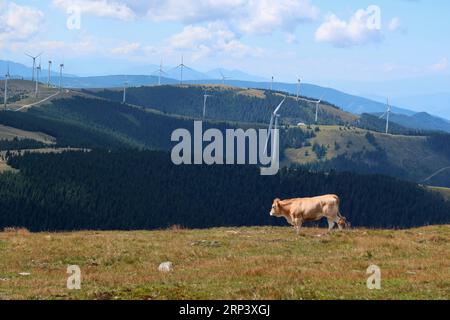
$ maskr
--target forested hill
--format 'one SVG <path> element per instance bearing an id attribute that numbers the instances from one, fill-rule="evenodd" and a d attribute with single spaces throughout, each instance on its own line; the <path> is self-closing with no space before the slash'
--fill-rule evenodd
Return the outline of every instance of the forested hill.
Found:
<path id="1" fill-rule="evenodd" d="M 60 154 L 27 154 L 22 157 L 12 157 L 9 163 L 20 172 L 0 174 L 0 228 L 11 226 L 26 227 L 33 231 L 50 230 L 107 229 L 145 229 L 164 228 L 177 224 L 185 227 L 200 228 L 223 226 L 286 225 L 284 220 L 269 217 L 269 212 L 272 200 L 277 197 L 284 198 L 308 196 L 330 193 L 338 194 L 342 200 L 342 212 L 356 226 L 400 228 L 450 222 L 450 204 L 441 197 L 413 184 L 382 176 L 345 173 L 314 173 L 292 169 L 285 169 L 277 176 L 261 176 L 258 168 L 249 166 L 176 166 L 171 163 L 169 155 L 165 153 L 153 152 L 124 151 L 120 152 L 94 151 L 90 152 L 68 152 Z"/>
<path id="2" fill-rule="evenodd" d="M 307 164 L 309 168 L 317 170 L 327 170 L 331 169 L 364 173 L 379 173 L 419 183 L 427 183 L 437 186 L 450 187 L 448 178 L 450 170 L 440 170 L 450 166 L 450 156 L 443 151 L 450 140 L 450 135 L 432 135 L 428 139 L 423 132 L 416 133 L 392 124 L 391 129 L 408 136 L 378 134 L 372 131 L 357 129 L 350 126 L 282 126 L 280 155 L 284 165 L 297 164 Z M 165 114 L 160 111 L 116 102 L 96 97 L 77 94 L 70 97 L 55 99 L 49 103 L 32 108 L 25 112 L 1 112 L 0 117 L 0 124 L 30 132 L 41 132 L 55 139 L 55 147 L 69 147 L 93 149 L 145 149 L 170 151 L 175 144 L 170 139 L 173 131 L 182 127 L 192 132 L 194 118 L 171 114 Z M 203 129 L 216 128 L 222 131 L 228 128 L 267 128 L 267 123 L 226 122 L 207 119 L 203 122 Z M 381 131 L 384 126 L 383 120 L 367 115 L 358 119 L 359 126 Z M 248 100 L 257 98 L 241 93 Z M 11 145 L 1 150 L 12 150 Z M 281 97 L 274 96 L 278 103 Z M 271 110 L 267 108 L 269 120 Z M 18 147 L 25 145 L 21 143 Z"/>
<path id="3" fill-rule="evenodd" d="M 284 93 L 259 89 L 246 89 L 216 85 L 202 86 L 169 86 L 135 87 L 127 89 L 127 102 L 134 105 L 146 107 L 166 113 L 198 118 L 202 118 L 204 93 L 210 95 L 207 101 L 206 118 L 211 119 L 225 121 L 268 123 L 272 113 L 283 98 Z M 300 122 L 310 124 L 315 122 L 315 103 L 311 103 L 301 100 L 297 101 L 295 97 L 289 97 L 283 106 L 281 112 L 281 121 L 287 124 L 296 125 Z M 325 124 L 347 124 L 355 121 L 357 117 L 323 101 L 320 105 L 318 123 Z M 123 98 L 122 90 L 106 89 L 99 90 L 83 90 L 83 92 L 91 94 L 117 102 L 121 102 Z"/>

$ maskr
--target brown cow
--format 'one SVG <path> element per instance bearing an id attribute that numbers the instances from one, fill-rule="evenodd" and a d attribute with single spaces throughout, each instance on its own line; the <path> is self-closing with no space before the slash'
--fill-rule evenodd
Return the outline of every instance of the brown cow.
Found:
<path id="1" fill-rule="evenodd" d="M 336 223 L 341 231 L 345 227 L 349 227 L 349 223 L 345 220 L 347 219 L 341 215 L 339 210 L 340 200 L 337 195 L 326 195 L 312 198 L 298 198 L 286 200 L 274 199 L 270 213 L 271 216 L 280 217 L 284 217 L 296 230 L 298 235 L 304 222 L 317 221 L 323 218 L 327 218 L 329 227 L 328 231 L 332 230 Z"/>

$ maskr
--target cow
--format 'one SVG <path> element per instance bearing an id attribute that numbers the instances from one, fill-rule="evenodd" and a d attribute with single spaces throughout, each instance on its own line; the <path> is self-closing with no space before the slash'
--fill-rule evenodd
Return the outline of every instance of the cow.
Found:
<path id="1" fill-rule="evenodd" d="M 328 232 L 330 232 L 337 223 L 339 229 L 347 228 L 351 225 L 347 222 L 346 218 L 341 215 L 339 210 L 340 200 L 338 196 L 332 194 L 310 198 L 298 198 L 285 200 L 275 199 L 273 202 L 270 215 L 276 217 L 284 217 L 296 230 L 298 235 L 304 222 L 317 221 L 325 217 L 328 221 Z"/>

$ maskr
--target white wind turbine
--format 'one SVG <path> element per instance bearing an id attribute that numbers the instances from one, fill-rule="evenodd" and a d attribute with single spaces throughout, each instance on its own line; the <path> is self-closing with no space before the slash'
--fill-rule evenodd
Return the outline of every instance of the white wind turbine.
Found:
<path id="1" fill-rule="evenodd" d="M 50 59 L 48 62 L 48 73 L 47 86 L 50 87 L 51 85 L 51 72 L 52 62 Z"/>
<path id="2" fill-rule="evenodd" d="M 184 64 L 184 56 L 182 56 L 181 58 L 181 62 L 176 68 L 175 66 L 175 70 L 179 68 L 180 68 L 180 85 L 184 84 L 183 83 L 183 72 L 184 68 L 192 70 L 191 68 L 190 68 Z"/>
<path id="3" fill-rule="evenodd" d="M 273 91 L 274 77 L 273 75 L 271 78 L 270 91 Z"/>
<path id="4" fill-rule="evenodd" d="M 8 81 L 10 77 L 9 64 L 9 62 L 7 68 L 7 73 L 5 75 L 5 81 L 4 98 L 4 108 L 6 111 L 7 106 L 8 92 Z"/>
<path id="5" fill-rule="evenodd" d="M 208 95 L 205 90 L 204 97 L 203 112 L 203 118 L 205 118 L 206 114 L 206 104 L 208 97 L 212 97 L 212 95 Z"/>
<path id="6" fill-rule="evenodd" d="M 60 70 L 59 85 L 59 91 L 62 91 L 62 78 L 64 66 L 64 63 L 61 63 L 60 66 Z"/>
<path id="7" fill-rule="evenodd" d="M 264 154 L 267 155 L 267 151 L 269 142 L 271 135 L 275 133 L 278 128 L 278 121 L 280 116 L 279 111 L 286 99 L 286 97 L 284 97 L 284 98 L 274 111 L 272 114 L 269 126 L 269 129 L 267 138 L 264 151 Z M 277 136 L 274 136 L 274 143 L 272 146 L 272 155 L 278 146 L 277 143 Z"/>
<path id="8" fill-rule="evenodd" d="M 39 64 L 36 69 L 36 73 L 35 90 L 35 95 L 36 99 L 38 97 L 39 85 L 39 80 L 41 69 L 41 61 L 39 61 Z"/>
<path id="9" fill-rule="evenodd" d="M 318 119 L 318 114 L 320 106 L 320 104 L 322 101 L 324 95 L 322 95 L 322 97 L 317 101 L 316 102 L 315 118 L 315 122 L 317 125 Z"/>
<path id="10" fill-rule="evenodd" d="M 42 55 L 42 51 L 39 55 L 35 56 L 29 55 L 31 54 L 26 53 L 24 54 L 33 59 L 32 76 L 32 80 L 30 81 L 34 81 L 35 79 L 35 73 L 36 63 L 36 59 Z"/>
<path id="11" fill-rule="evenodd" d="M 152 73 L 158 73 L 158 86 L 162 85 L 161 84 L 161 79 L 163 74 L 167 74 L 163 69 L 163 67 L 162 58 L 160 64 L 159 69 L 156 70 Z"/>
<path id="12" fill-rule="evenodd" d="M 387 108 L 385 112 L 379 117 L 380 119 L 384 118 L 385 115 L 386 117 L 386 134 L 390 133 L 389 132 L 389 123 L 390 119 L 391 107 L 389 103 L 389 98 L 387 98 Z"/>
<path id="13" fill-rule="evenodd" d="M 122 103 L 125 104 L 126 102 L 126 94 L 127 90 L 126 92 L 128 86 L 128 82 L 127 79 L 124 83 L 123 92 L 123 98 Z"/>
<path id="14" fill-rule="evenodd" d="M 222 81 L 222 85 L 225 85 L 226 80 L 230 79 L 230 77 L 225 76 L 221 70 L 220 73 Z"/>
<path id="15" fill-rule="evenodd" d="M 300 90 L 302 79 L 299 77 L 297 81 L 298 81 L 297 85 L 296 100 L 298 103 L 300 95 Z"/>

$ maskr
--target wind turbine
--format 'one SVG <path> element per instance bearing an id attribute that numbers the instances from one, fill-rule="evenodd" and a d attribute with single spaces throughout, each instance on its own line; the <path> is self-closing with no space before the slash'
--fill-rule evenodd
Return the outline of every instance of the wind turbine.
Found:
<path id="1" fill-rule="evenodd" d="M 182 55 L 181 61 L 181 65 L 180 63 L 176 68 L 175 66 L 175 70 L 179 68 L 180 68 L 181 71 L 180 76 L 180 85 L 184 84 L 183 83 L 183 69 L 185 68 L 190 69 L 192 68 L 190 68 L 184 64 L 184 56 Z"/>
<path id="2" fill-rule="evenodd" d="M 229 77 L 224 76 L 223 72 L 220 70 L 221 77 L 222 81 L 222 85 L 225 85 L 225 81 L 231 78 Z"/>
<path id="3" fill-rule="evenodd" d="M 272 91 L 273 90 L 274 76 L 272 76 L 271 79 L 270 91 Z"/>
<path id="4" fill-rule="evenodd" d="M 300 88 L 302 79 L 300 78 L 298 78 L 297 90 L 296 95 L 296 100 L 298 103 L 299 99 L 300 93 Z"/>
<path id="5" fill-rule="evenodd" d="M 158 80 L 158 86 L 162 85 L 161 84 L 161 79 L 163 74 L 167 74 L 163 69 L 162 58 L 161 60 L 159 69 L 155 70 L 153 73 L 159 72 L 157 73 L 159 73 Z"/>
<path id="6" fill-rule="evenodd" d="M 61 63 L 60 66 L 60 71 L 59 86 L 59 91 L 62 91 L 62 78 L 64 66 L 64 63 Z"/>
<path id="7" fill-rule="evenodd" d="M 315 118 L 315 123 L 319 122 L 318 121 L 318 114 L 321 101 L 322 103 L 323 96 L 322 94 L 322 97 L 317 101 L 316 102 Z"/>
<path id="8" fill-rule="evenodd" d="M 271 136 L 272 135 L 274 130 L 278 129 L 278 121 L 280 116 L 279 111 L 286 99 L 286 97 L 284 97 L 284 98 L 274 111 L 272 114 L 269 126 L 269 129 L 267 138 L 264 151 L 264 154 L 267 155 L 268 144 Z M 272 153 L 273 153 L 276 147 L 276 139 L 274 139 L 274 144 L 272 147 Z"/>
<path id="9" fill-rule="evenodd" d="M 126 102 L 126 90 L 128 86 L 128 82 L 127 79 L 124 83 L 123 94 L 123 99 L 122 103 L 125 104 Z"/>
<path id="10" fill-rule="evenodd" d="M 35 90 L 35 96 L 37 99 L 39 88 L 39 80 L 41 69 L 41 61 L 39 61 L 39 64 L 37 68 L 36 69 L 36 73 Z"/>
<path id="11" fill-rule="evenodd" d="M 7 106 L 8 92 L 8 80 L 10 77 L 9 64 L 8 62 L 7 71 L 7 72 L 5 76 L 5 81 L 4 98 L 4 108 L 6 111 Z"/>
<path id="12" fill-rule="evenodd" d="M 50 59 L 48 62 L 48 75 L 47 86 L 50 87 L 51 83 L 51 72 L 52 62 Z"/>
<path id="13" fill-rule="evenodd" d="M 42 51 L 39 55 L 35 56 L 29 55 L 31 54 L 26 53 L 24 54 L 33 59 L 32 77 L 32 81 L 36 80 L 35 79 L 35 71 L 36 63 L 36 59 L 42 55 Z"/>
<path id="14" fill-rule="evenodd" d="M 208 95 L 205 90 L 204 97 L 203 112 L 203 118 L 205 118 L 206 114 L 206 104 L 208 97 L 212 97 L 212 95 Z"/>
<path id="15" fill-rule="evenodd" d="M 387 108 L 384 114 L 379 117 L 379 119 L 382 119 L 386 114 L 386 134 L 390 133 L 389 132 L 389 123 L 390 119 L 391 107 L 389 103 L 389 98 L 387 98 Z"/>

